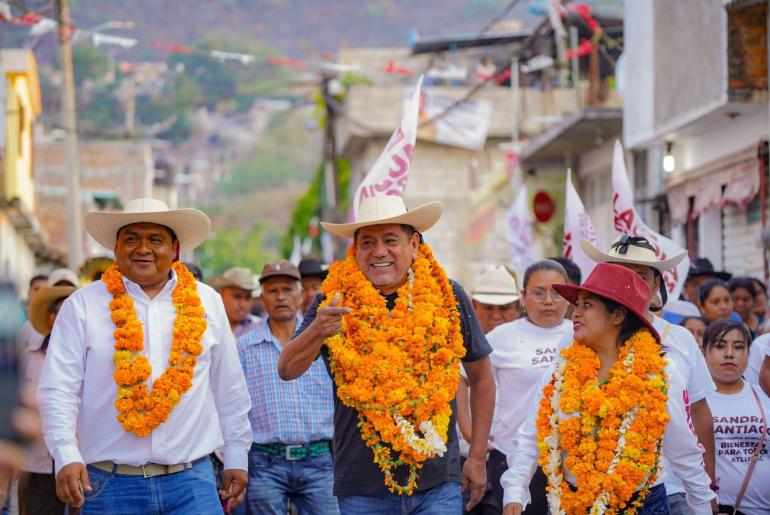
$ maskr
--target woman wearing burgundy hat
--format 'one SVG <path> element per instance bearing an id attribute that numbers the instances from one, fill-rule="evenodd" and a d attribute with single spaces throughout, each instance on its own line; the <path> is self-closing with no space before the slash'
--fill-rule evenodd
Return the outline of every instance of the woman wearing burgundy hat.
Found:
<path id="1" fill-rule="evenodd" d="M 716 506 L 708 477 L 703 467 L 702 452 L 690 427 L 684 381 L 675 364 L 664 357 L 658 333 L 644 315 L 650 294 L 648 286 L 636 273 L 620 265 L 599 262 L 582 286 L 554 285 L 555 289 L 573 304 L 574 343 L 563 349 L 542 393 L 539 408 L 531 414 L 516 436 L 515 452 L 509 456 L 509 468 L 502 478 L 506 514 L 519 514 L 529 501 L 529 478 L 538 462 L 548 478 L 548 501 L 551 514 L 622 513 L 669 513 L 660 460 L 663 448 L 674 471 L 683 481 L 691 509 L 695 515 L 710 515 Z"/>

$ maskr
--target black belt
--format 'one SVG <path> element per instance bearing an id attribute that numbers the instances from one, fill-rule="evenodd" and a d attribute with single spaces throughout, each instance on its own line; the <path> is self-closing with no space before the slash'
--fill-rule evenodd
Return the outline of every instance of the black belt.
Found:
<path id="1" fill-rule="evenodd" d="M 287 460 L 298 460 L 315 457 L 319 455 L 331 452 L 331 442 L 327 440 L 323 440 L 304 444 L 293 444 L 287 445 L 276 443 L 263 444 L 253 443 L 251 449 L 282 457 Z"/>

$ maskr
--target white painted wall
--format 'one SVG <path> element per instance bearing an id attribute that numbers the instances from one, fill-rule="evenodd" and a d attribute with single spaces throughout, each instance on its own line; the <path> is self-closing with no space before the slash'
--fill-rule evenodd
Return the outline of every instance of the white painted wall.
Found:
<path id="1" fill-rule="evenodd" d="M 623 94 L 623 139 L 627 148 L 631 149 L 649 140 L 653 132 L 654 116 L 654 74 L 655 40 L 653 36 L 654 4 L 653 0 L 625 0 L 624 5 L 624 75 L 623 80 L 625 88 Z"/>
<path id="2" fill-rule="evenodd" d="M 21 234 L 17 233 L 5 212 L 0 211 L 0 278 L 9 278 L 16 284 L 20 297 L 26 298 L 29 280 L 35 273 L 35 266 L 36 260 L 34 254 L 23 238 Z"/>
<path id="3" fill-rule="evenodd" d="M 676 161 L 677 170 L 689 171 L 739 151 L 753 145 L 757 145 L 760 139 L 767 139 L 768 112 L 758 104 L 755 112 L 742 114 L 732 120 L 725 116 L 721 123 L 716 124 L 711 131 L 704 131 L 696 135 L 680 137 L 676 139 L 672 151 Z"/>

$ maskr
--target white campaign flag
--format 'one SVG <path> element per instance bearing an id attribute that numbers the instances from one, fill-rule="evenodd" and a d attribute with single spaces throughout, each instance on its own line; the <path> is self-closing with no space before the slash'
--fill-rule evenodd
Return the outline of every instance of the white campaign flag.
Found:
<path id="1" fill-rule="evenodd" d="M 624 161 L 623 148 L 619 141 L 616 141 L 613 152 L 612 170 L 614 225 L 617 232 L 637 237 L 644 237 L 654 246 L 657 257 L 662 260 L 685 251 L 685 250 L 670 239 L 650 229 L 642 220 L 635 208 L 633 202 L 633 195 Z M 678 266 L 662 273 L 669 299 L 674 300 L 678 299 L 684 284 L 690 264 L 689 256 L 684 258 Z"/>
<path id="2" fill-rule="evenodd" d="M 382 153 L 362 181 L 355 193 L 353 215 L 357 216 L 359 204 L 361 200 L 378 194 L 404 196 L 407 180 L 416 139 L 419 111 L 420 95 L 423 78 L 420 78 L 399 125 L 395 130 Z"/>
<path id="3" fill-rule="evenodd" d="M 293 241 L 293 246 L 291 254 L 289 258 L 289 261 L 296 266 L 298 266 L 302 258 L 302 250 L 301 239 L 298 234 L 294 234 Z"/>
<path id="4" fill-rule="evenodd" d="M 593 269 L 596 263 L 585 254 L 579 243 L 582 238 L 587 239 L 599 249 L 605 250 L 599 239 L 596 230 L 572 182 L 570 169 L 567 175 L 566 185 L 564 231 L 564 235 L 562 253 L 564 257 L 573 261 L 581 270 L 582 278 L 587 278 Z"/>
<path id="5" fill-rule="evenodd" d="M 511 263 L 515 270 L 520 274 L 524 272 L 526 268 L 536 260 L 535 256 L 534 241 L 532 230 L 532 219 L 530 211 L 528 207 L 528 196 L 526 186 L 522 186 L 519 190 L 506 216 L 508 238 L 511 245 L 512 256 Z"/>

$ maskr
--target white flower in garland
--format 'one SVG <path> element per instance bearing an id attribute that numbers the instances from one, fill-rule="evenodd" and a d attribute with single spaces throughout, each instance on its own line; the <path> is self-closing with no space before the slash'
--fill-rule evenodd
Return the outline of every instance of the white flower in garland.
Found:
<path id="1" fill-rule="evenodd" d="M 423 436 L 421 437 L 416 434 L 414 427 L 411 423 L 399 414 L 393 414 L 394 420 L 402 435 L 405 442 L 413 449 L 429 457 L 439 456 L 443 456 L 447 449 L 446 444 L 439 434 L 431 420 L 421 421 L 419 428 Z"/>

